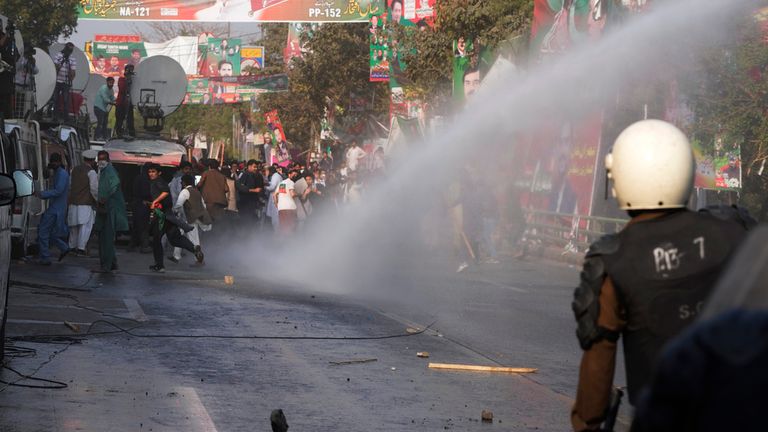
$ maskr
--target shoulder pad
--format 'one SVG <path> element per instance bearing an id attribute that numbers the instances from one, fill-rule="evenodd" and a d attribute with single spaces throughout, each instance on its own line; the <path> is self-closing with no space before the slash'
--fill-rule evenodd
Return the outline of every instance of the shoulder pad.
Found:
<path id="1" fill-rule="evenodd" d="M 725 205 L 711 205 L 698 211 L 702 213 L 710 214 L 718 219 L 736 222 L 746 230 L 749 230 L 753 228 L 757 225 L 757 221 L 751 216 L 746 208 L 734 205 L 729 206 Z"/>
<path id="2" fill-rule="evenodd" d="M 618 234 L 607 234 L 591 244 L 586 254 L 586 258 L 604 255 L 609 255 L 618 251 L 619 247 L 619 239 Z"/>
<path id="3" fill-rule="evenodd" d="M 574 292 L 574 297 L 572 303 L 572 308 L 577 324 L 577 337 L 583 350 L 589 349 L 591 345 L 601 339 L 601 332 L 597 324 L 599 313 L 599 298 L 602 286 L 606 275 L 603 261 L 600 256 L 594 255 L 586 258 L 580 277 L 580 283 Z"/>

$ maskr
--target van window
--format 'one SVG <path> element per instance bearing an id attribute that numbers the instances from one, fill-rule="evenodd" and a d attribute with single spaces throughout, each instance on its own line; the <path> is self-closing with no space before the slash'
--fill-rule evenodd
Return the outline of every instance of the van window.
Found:
<path id="1" fill-rule="evenodd" d="M 24 154 L 26 159 L 26 165 L 25 169 L 28 169 L 32 171 L 34 180 L 38 180 L 38 166 L 37 155 L 35 150 L 35 146 L 31 145 L 22 145 Z"/>
<path id="2" fill-rule="evenodd" d="M 16 144 L 15 140 L 8 137 L 3 137 L 6 138 L 2 140 L 2 155 L 5 162 L 5 167 L 7 172 L 11 172 L 16 169 L 16 159 L 15 150 Z"/>

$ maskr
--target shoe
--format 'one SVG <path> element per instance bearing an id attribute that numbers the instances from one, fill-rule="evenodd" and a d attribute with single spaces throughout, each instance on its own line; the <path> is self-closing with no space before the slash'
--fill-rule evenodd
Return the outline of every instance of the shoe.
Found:
<path id="1" fill-rule="evenodd" d="M 204 260 L 204 255 L 202 251 L 200 246 L 199 245 L 194 247 L 194 252 L 195 260 L 196 258 L 198 264 L 202 264 Z"/>
<path id="2" fill-rule="evenodd" d="M 500 261 L 494 258 L 489 258 L 484 261 L 484 262 L 490 264 L 499 264 L 500 262 Z"/>
<path id="3" fill-rule="evenodd" d="M 59 263 L 60 262 L 71 252 L 75 250 L 71 248 L 70 248 L 65 251 L 61 253 L 58 259 Z"/>
<path id="4" fill-rule="evenodd" d="M 148 267 L 150 268 L 149 269 L 154 272 L 160 273 L 164 273 L 165 272 L 165 268 L 161 266 L 153 265 Z"/>
<path id="5" fill-rule="evenodd" d="M 104 270 L 104 269 L 99 268 L 97 269 L 93 269 L 92 268 L 91 273 L 100 274 L 112 274 L 112 271 L 108 270 Z"/>
<path id="6" fill-rule="evenodd" d="M 460 273 L 467 269 L 469 265 L 465 262 L 462 262 L 456 271 L 456 273 Z"/>
<path id="7" fill-rule="evenodd" d="M 170 256 L 166 258 L 168 259 L 168 260 L 176 264 L 178 264 L 180 260 L 172 256 Z"/>

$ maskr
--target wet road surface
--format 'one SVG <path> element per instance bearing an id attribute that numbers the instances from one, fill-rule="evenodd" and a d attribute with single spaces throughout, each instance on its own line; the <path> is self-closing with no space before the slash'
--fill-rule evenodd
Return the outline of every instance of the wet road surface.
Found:
<path id="1" fill-rule="evenodd" d="M 0 384 L 0 431 L 270 431 L 269 416 L 272 409 L 283 408 L 292 431 L 363 431 L 486 430 L 492 426 L 479 422 L 482 409 L 494 411 L 494 430 L 566 430 L 579 354 L 574 337 L 569 305 L 576 269 L 540 263 L 508 261 L 502 265 L 481 265 L 459 275 L 438 266 L 421 279 L 407 278 L 408 296 L 343 296 L 284 286 L 235 275 L 235 285 L 227 285 L 217 270 L 170 266 L 164 276 L 145 272 L 147 255 L 121 253 L 121 272 L 115 276 L 90 274 L 93 259 L 75 258 L 40 271 L 39 267 L 18 263 L 12 268 L 8 336 L 69 335 L 76 339 L 13 342 L 15 346 L 36 349 L 34 357 L 13 356 L 8 364 L 19 373 L 66 383 L 65 389 L 32 389 Z M 429 362 L 538 367 L 534 376 L 429 370 Z M 9 370 L 2 371 L 3 381 L 45 386 L 49 383 L 21 379 Z M 406 328 L 424 329 L 430 322 L 434 325 L 421 334 L 409 334 Z M 429 359 L 417 358 L 418 351 L 429 351 Z M 376 359 L 365 363 L 344 363 Z"/>

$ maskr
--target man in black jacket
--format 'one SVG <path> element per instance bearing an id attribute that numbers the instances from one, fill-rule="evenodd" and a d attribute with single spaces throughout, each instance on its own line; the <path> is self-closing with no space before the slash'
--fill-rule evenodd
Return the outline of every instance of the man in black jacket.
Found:
<path id="1" fill-rule="evenodd" d="M 242 221 L 250 227 L 255 226 L 254 223 L 258 221 L 262 204 L 261 198 L 264 187 L 264 180 L 259 171 L 259 164 L 257 160 L 252 159 L 247 162 L 245 171 L 237 182 L 237 188 L 240 194 L 239 210 Z"/>

